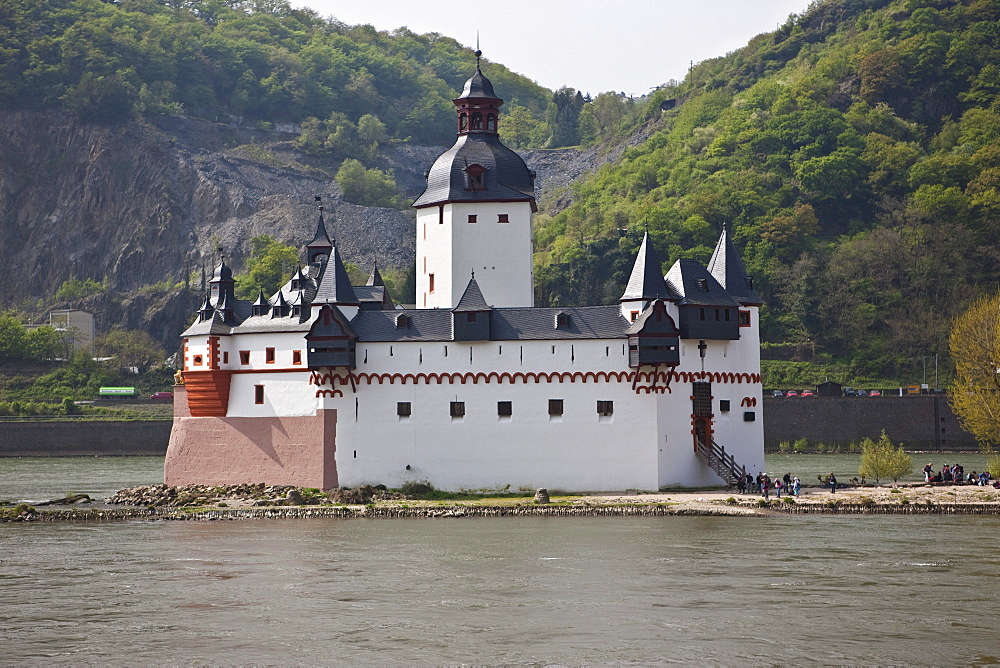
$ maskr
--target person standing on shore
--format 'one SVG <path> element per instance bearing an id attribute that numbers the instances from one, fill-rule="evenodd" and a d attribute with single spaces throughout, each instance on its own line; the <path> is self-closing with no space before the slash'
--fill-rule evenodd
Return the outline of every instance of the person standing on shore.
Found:
<path id="1" fill-rule="evenodd" d="M 762 495 L 765 499 L 769 499 L 770 481 L 769 477 L 764 473 L 761 479 L 760 486 Z"/>
<path id="2" fill-rule="evenodd" d="M 798 477 L 794 477 L 793 481 L 792 486 L 793 495 L 797 497 L 800 493 L 801 487 L 801 483 Z"/>
<path id="3" fill-rule="evenodd" d="M 836 493 L 837 480 L 833 472 L 831 472 L 828 477 L 827 481 L 830 486 L 831 493 Z"/>
<path id="4" fill-rule="evenodd" d="M 924 476 L 925 482 L 930 482 L 930 478 L 933 474 L 932 463 L 928 463 L 923 469 Z"/>

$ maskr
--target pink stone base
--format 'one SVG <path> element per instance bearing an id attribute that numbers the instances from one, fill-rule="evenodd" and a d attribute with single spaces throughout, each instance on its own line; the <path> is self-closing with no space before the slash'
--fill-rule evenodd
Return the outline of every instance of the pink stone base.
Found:
<path id="1" fill-rule="evenodd" d="M 338 486 L 335 456 L 336 410 L 319 410 L 316 416 L 292 417 L 183 417 L 184 410 L 175 415 L 164 466 L 164 483 L 170 485 L 201 484 L 217 485 L 259 483 L 330 489 Z"/>

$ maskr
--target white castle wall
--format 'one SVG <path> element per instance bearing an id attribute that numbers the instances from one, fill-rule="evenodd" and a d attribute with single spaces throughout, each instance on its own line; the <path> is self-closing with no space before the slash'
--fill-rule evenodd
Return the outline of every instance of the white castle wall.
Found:
<path id="1" fill-rule="evenodd" d="M 474 271 L 478 283 L 489 304 L 496 307 L 533 306 L 533 251 L 531 231 L 531 205 L 527 202 L 446 203 L 442 225 L 438 206 L 424 208 L 417 211 L 417 308 L 453 308 L 461 297 Z M 434 274 L 434 292 L 430 292 L 429 277 Z M 506 214 L 509 222 L 499 223 L 500 214 Z M 476 223 L 468 223 L 469 215 L 476 215 Z"/>

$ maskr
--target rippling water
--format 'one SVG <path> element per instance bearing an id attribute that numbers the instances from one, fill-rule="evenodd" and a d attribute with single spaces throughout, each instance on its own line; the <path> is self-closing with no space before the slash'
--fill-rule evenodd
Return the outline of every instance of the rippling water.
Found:
<path id="1" fill-rule="evenodd" d="M 752 664 L 770 663 L 957 664 L 998 661 L 996 594 L 1000 559 L 993 545 L 1000 523 L 997 517 L 793 517 L 784 518 L 667 517 L 661 518 L 541 518 L 418 520 L 302 520 L 223 522 L 135 522 L 102 524 L 0 525 L 0 662 L 7 663 L 404 663 L 639 663 Z"/>

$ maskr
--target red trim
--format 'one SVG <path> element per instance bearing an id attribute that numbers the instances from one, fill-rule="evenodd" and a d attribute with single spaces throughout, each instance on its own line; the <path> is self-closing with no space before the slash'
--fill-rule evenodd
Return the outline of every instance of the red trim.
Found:
<path id="1" fill-rule="evenodd" d="M 721 383 L 760 383 L 759 374 L 659 371 L 640 371 L 558 372 L 488 372 L 454 372 L 406 373 L 373 373 L 361 372 L 354 375 L 357 381 L 372 385 L 417 383 L 456 384 L 523 383 L 584 382 L 643 382 L 649 385 L 635 387 L 638 393 L 641 389 L 647 393 L 667 393 L 673 391 L 667 386 L 659 386 L 677 380 L 684 382 L 706 379 Z M 346 386 L 349 377 L 313 370 L 309 384 L 320 385 L 339 383 Z M 248 370 L 242 373 L 262 372 L 260 370 Z"/>

